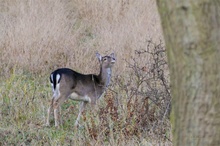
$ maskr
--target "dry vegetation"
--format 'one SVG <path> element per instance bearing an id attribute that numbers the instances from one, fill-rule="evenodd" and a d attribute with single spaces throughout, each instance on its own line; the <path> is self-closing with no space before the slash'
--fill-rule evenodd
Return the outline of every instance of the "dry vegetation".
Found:
<path id="1" fill-rule="evenodd" d="M 153 0 L 116 0 L 106 1 L 102 0 L 98 1 L 84 0 L 66 0 L 62 1 L 58 0 L 32 0 L 28 1 L 24 0 L 0 0 L 0 77 L 1 81 L 0 86 L 0 145 L 172 145 L 170 133 L 171 129 L 168 117 L 170 104 L 169 84 L 166 60 L 161 29 L 155 1 Z M 49 99 L 51 98 L 51 90 L 49 85 L 48 74 L 53 70 L 59 67 L 69 67 L 83 73 L 98 73 L 98 62 L 95 58 L 95 51 L 98 51 L 102 54 L 108 54 L 115 51 L 117 58 L 117 62 L 113 69 L 113 73 L 112 84 L 107 94 L 100 102 L 94 112 L 88 107 L 81 120 L 82 126 L 75 130 L 73 124 L 78 111 L 77 102 L 71 101 L 66 102 L 62 107 L 62 113 L 64 121 L 63 126 L 59 129 L 43 127 L 44 122 Z"/>

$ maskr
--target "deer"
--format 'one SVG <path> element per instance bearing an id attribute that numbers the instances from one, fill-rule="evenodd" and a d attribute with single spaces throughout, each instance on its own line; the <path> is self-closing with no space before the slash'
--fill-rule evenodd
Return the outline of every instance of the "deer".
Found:
<path id="1" fill-rule="evenodd" d="M 51 110 L 53 109 L 54 118 L 55 122 L 55 127 L 59 127 L 60 125 L 60 117 L 58 112 L 59 112 L 61 106 L 67 99 L 71 99 L 80 102 L 79 108 L 79 112 L 76 120 L 74 126 L 79 126 L 80 117 L 85 108 L 88 103 L 95 105 L 98 99 L 103 96 L 110 83 L 111 78 L 112 68 L 116 60 L 115 57 L 114 53 L 112 53 L 108 56 L 106 56 L 102 57 L 97 51 L 96 56 L 98 59 L 100 66 L 100 71 L 98 75 L 92 74 L 82 74 L 75 71 L 69 68 L 59 68 L 51 73 L 50 76 L 50 82 L 52 87 L 53 93 L 51 103 L 47 111 L 47 113 L 46 126 L 50 126 L 50 118 Z"/>

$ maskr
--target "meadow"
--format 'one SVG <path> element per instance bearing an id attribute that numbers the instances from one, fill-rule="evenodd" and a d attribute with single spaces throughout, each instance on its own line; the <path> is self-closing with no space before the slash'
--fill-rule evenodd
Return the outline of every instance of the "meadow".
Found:
<path id="1" fill-rule="evenodd" d="M 153 0 L 116 0 L 106 1 L 102 0 L 98 1 L 82 0 L 66 0 L 62 1 L 58 0 L 32 0 L 28 1 L 24 0 L 0 0 L 0 80 L 0 145 L 172 145 L 172 139 L 170 122 L 168 117 L 170 110 L 170 98 L 169 75 L 162 32 L 160 24 L 160 19 L 157 11 L 156 2 Z M 60 67 L 68 67 L 85 74 L 91 73 L 98 74 L 99 70 L 98 61 L 95 56 L 96 51 L 103 55 L 107 55 L 114 52 L 117 60 L 113 70 L 113 74 L 111 84 L 106 94 L 99 102 L 96 107 L 88 106 L 81 119 L 81 126 L 75 129 L 74 124 L 78 111 L 78 102 L 69 100 L 62 105 L 62 116 L 63 122 L 62 126 L 58 129 L 54 127 L 54 120 L 51 119 L 51 127 L 45 127 L 46 113 L 51 100 L 52 92 L 49 80 L 49 74 L 54 70 Z"/>

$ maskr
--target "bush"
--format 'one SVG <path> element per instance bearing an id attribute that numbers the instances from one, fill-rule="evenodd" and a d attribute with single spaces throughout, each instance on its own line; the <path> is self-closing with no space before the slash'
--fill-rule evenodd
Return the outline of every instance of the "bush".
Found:
<path id="1" fill-rule="evenodd" d="M 121 139 L 130 139 L 134 137 L 140 140 L 144 138 L 151 139 L 152 137 L 155 139 L 165 141 L 170 141 L 171 128 L 170 126 L 169 117 L 171 105 L 171 99 L 168 72 L 168 68 L 166 60 L 165 50 L 162 44 L 155 44 L 151 41 L 148 41 L 147 48 L 142 50 L 136 50 L 135 55 L 132 59 L 132 61 L 127 61 L 127 66 L 130 70 L 128 76 L 117 76 L 113 79 L 112 86 L 108 90 L 99 108 L 97 113 L 90 111 L 84 116 L 85 124 L 91 138 L 101 141 L 110 141 L 110 136 L 116 141 L 120 142 Z M 149 57 L 149 61 L 143 67 L 142 58 Z"/>

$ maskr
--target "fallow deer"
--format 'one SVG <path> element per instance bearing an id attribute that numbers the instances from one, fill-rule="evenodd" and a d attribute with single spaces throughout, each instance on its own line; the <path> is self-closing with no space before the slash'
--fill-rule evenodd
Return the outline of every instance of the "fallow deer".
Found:
<path id="1" fill-rule="evenodd" d="M 111 69 L 116 60 L 115 57 L 114 53 L 110 54 L 109 56 L 105 56 L 103 57 L 98 53 L 96 53 L 96 57 L 98 58 L 100 65 L 100 72 L 98 75 L 90 74 L 82 74 L 68 68 L 60 68 L 51 73 L 50 78 L 51 85 L 53 90 L 53 94 L 51 104 L 49 108 L 48 109 L 46 125 L 49 126 L 51 122 L 49 122 L 51 110 L 53 109 L 54 117 L 55 121 L 55 125 L 57 128 L 60 124 L 60 117 L 58 112 L 60 107 L 65 100 L 70 99 L 78 101 L 80 101 L 79 113 L 77 118 L 75 122 L 75 126 L 79 125 L 79 123 L 80 117 L 87 103 L 90 103 L 95 104 L 98 99 L 103 95 L 106 89 L 110 83 L 111 75 L 112 70 Z"/>

